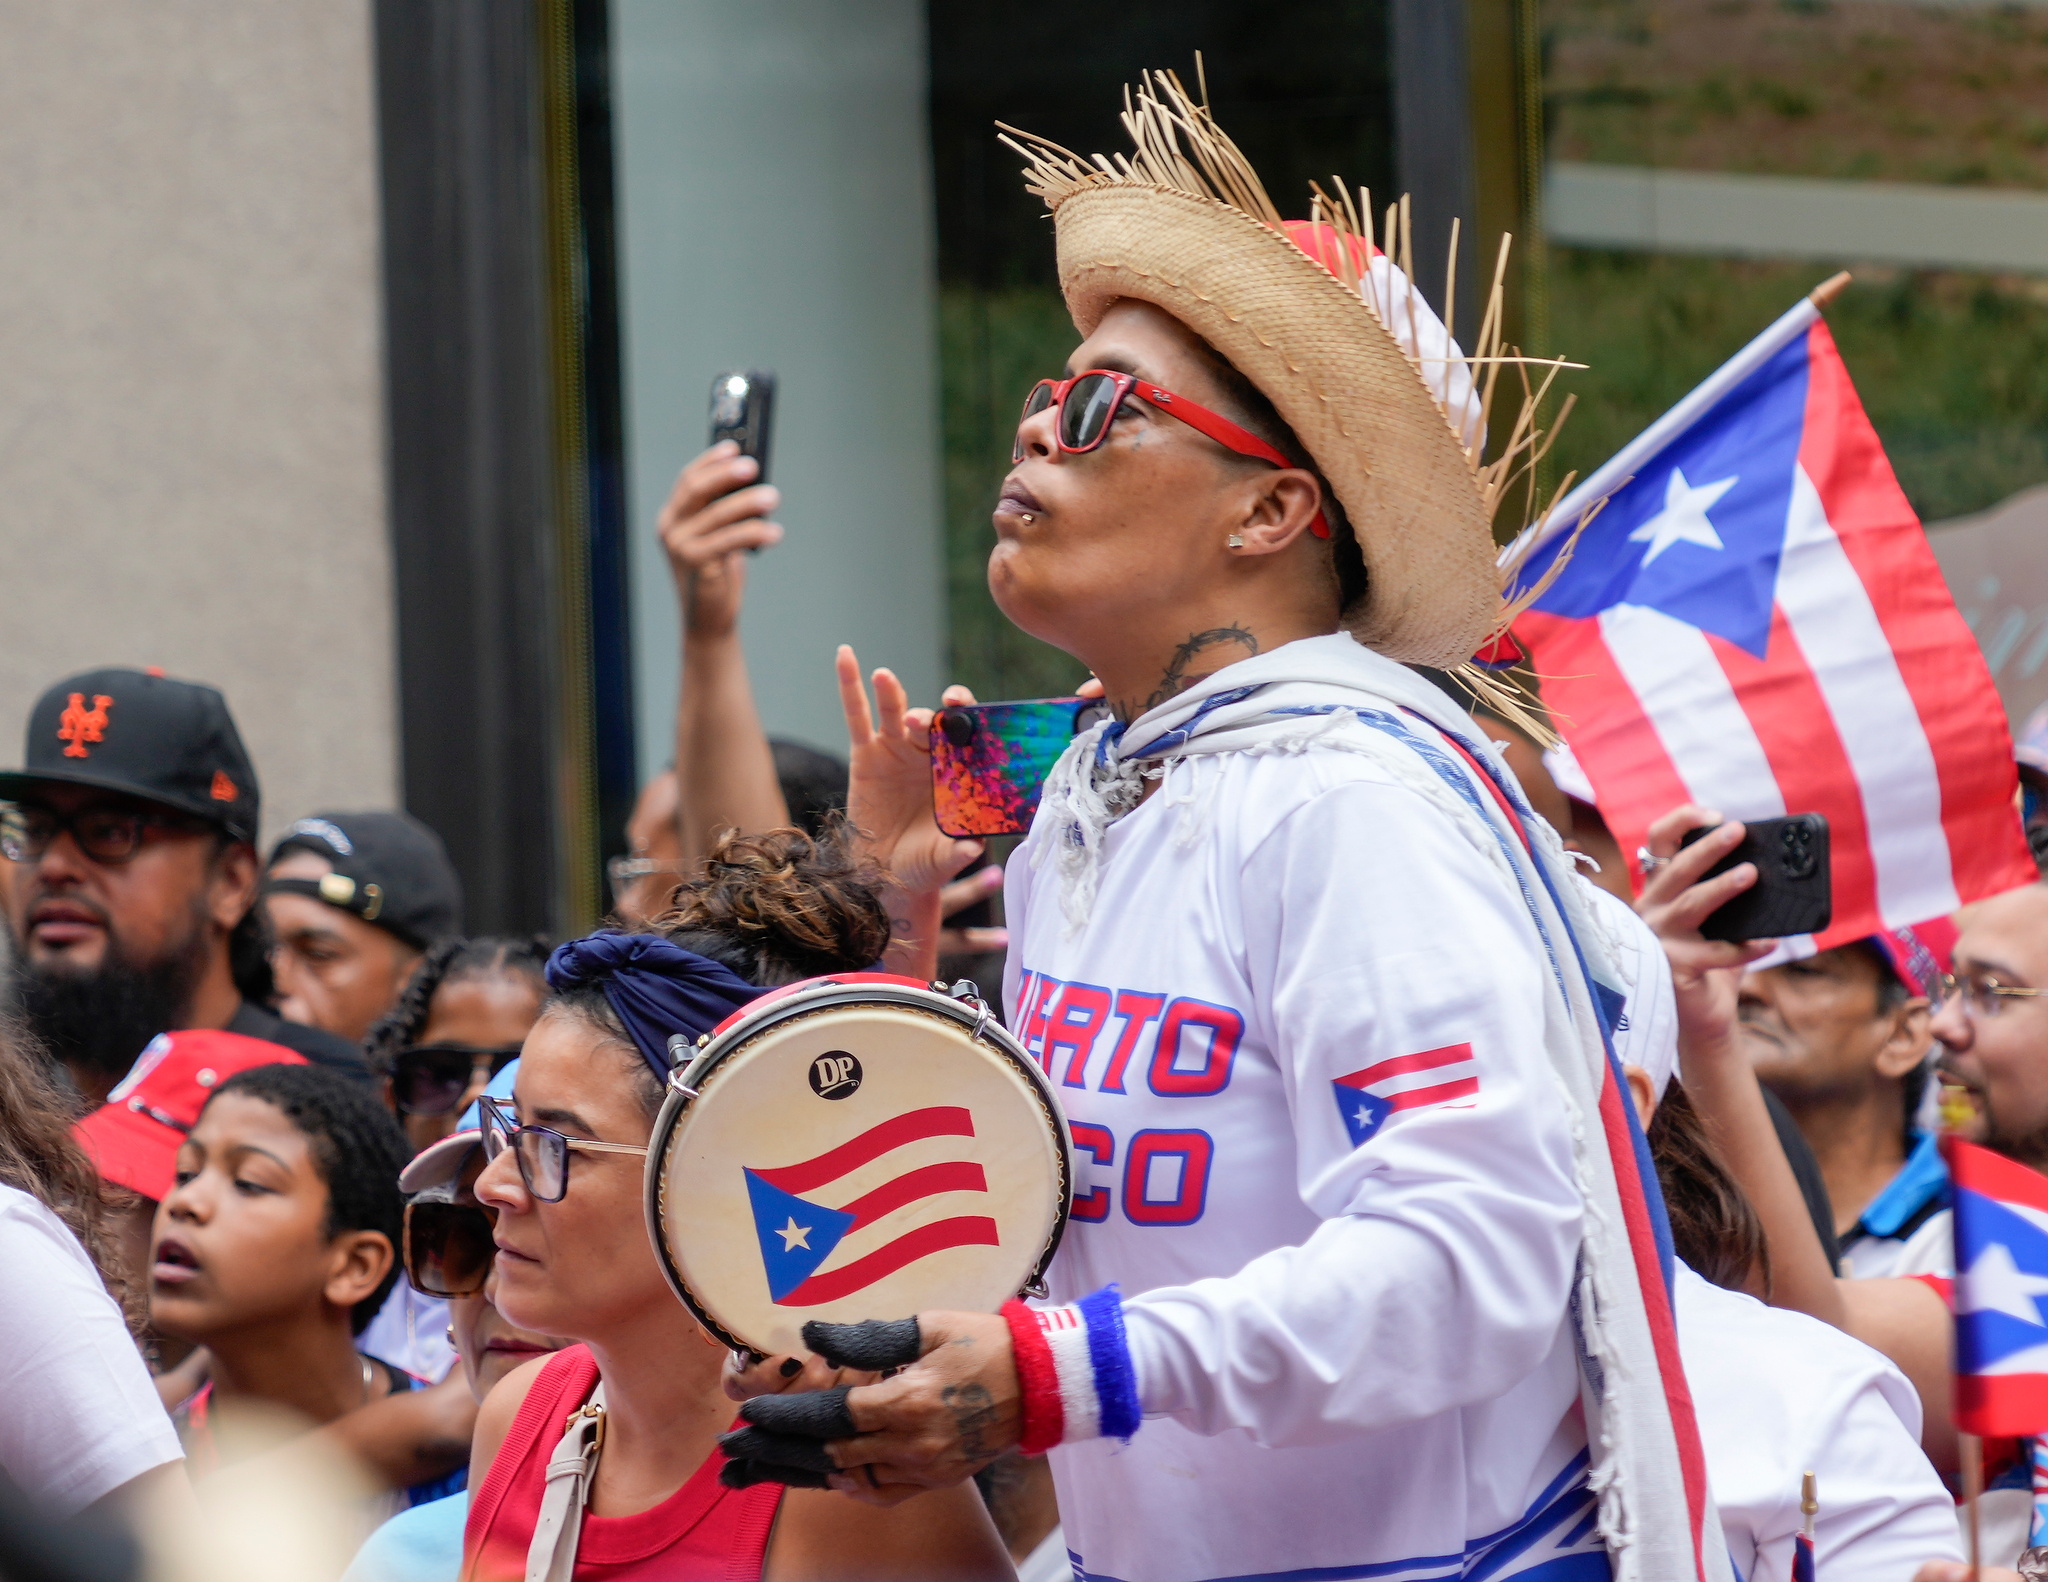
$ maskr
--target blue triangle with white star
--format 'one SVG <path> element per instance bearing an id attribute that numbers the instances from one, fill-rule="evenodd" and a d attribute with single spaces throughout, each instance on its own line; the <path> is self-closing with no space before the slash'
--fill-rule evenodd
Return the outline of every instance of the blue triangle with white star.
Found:
<path id="1" fill-rule="evenodd" d="M 1341 1079 L 1332 1082 L 1338 1110 L 1354 1147 L 1363 1145 L 1377 1132 L 1394 1107 L 1388 1100 L 1348 1085 Z"/>
<path id="2" fill-rule="evenodd" d="M 825 1261 L 855 1222 L 855 1215 L 818 1205 L 771 1185 L 750 1168 L 745 1176 L 772 1301 L 779 1301 L 798 1287 Z"/>

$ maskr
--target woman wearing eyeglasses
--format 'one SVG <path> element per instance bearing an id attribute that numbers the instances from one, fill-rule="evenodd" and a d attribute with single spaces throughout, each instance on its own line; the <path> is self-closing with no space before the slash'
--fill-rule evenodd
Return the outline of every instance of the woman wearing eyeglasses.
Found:
<path id="1" fill-rule="evenodd" d="M 557 1577 L 740 1578 L 1011 1577 L 1011 1566 L 973 1488 L 962 1486 L 890 1513 L 814 1490 L 724 1487 L 716 1438 L 733 1425 L 734 1408 L 720 1385 L 725 1351 L 698 1326 L 666 1285 L 649 1240 L 642 1204 L 645 1154 L 669 1069 L 667 1038 L 678 1030 L 694 1040 L 766 988 L 829 972 L 865 969 L 882 955 L 890 936 L 875 871 L 858 865 L 836 841 L 785 830 L 722 841 L 702 878 L 678 891 L 676 908 L 643 933 L 600 933 L 560 948 L 549 962 L 550 995 L 525 1045 L 511 1103 L 485 1102 L 487 1165 L 475 1188 L 478 1201 L 496 1213 L 494 1303 L 510 1324 L 583 1343 L 512 1374 L 483 1405 L 473 1451 L 464 1579 L 486 1582 L 526 1576 L 544 1503 L 547 1468 L 571 1415 L 601 1409 L 604 1427 L 594 1480 L 572 1560 L 545 1543 Z"/>

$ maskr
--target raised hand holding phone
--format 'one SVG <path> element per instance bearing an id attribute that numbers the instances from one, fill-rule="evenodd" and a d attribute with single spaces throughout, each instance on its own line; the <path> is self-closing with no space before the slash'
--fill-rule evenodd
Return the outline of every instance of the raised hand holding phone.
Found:
<path id="1" fill-rule="evenodd" d="M 658 532 L 676 580 L 685 635 L 722 638 L 734 632 L 744 595 L 745 562 L 739 553 L 780 542 L 784 530 L 768 516 L 781 503 L 778 489 L 756 482 L 760 466 L 729 439 L 712 445 L 683 468 L 658 518 Z"/>
<path id="2" fill-rule="evenodd" d="M 707 855 L 719 831 L 729 828 L 755 833 L 787 823 L 788 814 L 775 774 L 771 751 L 754 702 L 737 629 L 746 584 L 746 551 L 781 541 L 782 528 L 766 516 L 780 503 L 777 490 L 757 482 L 759 465 L 729 440 L 713 445 L 684 467 L 656 525 L 676 583 L 684 662 L 678 694 L 675 756 L 678 784 L 677 826 L 680 856 L 690 864 Z"/>
<path id="3" fill-rule="evenodd" d="M 936 971 L 942 888 L 985 850 L 982 840 L 953 838 L 941 831 L 934 817 L 929 743 L 934 710 L 910 707 L 902 683 L 887 669 L 875 670 L 872 708 L 853 649 L 841 644 L 835 666 L 849 737 L 849 817 L 866 852 L 889 870 L 896 884 L 887 898 L 892 920 L 892 945 L 885 959 L 888 969 L 929 980 Z M 972 693 L 956 685 L 942 695 L 946 705 L 973 704 Z"/>

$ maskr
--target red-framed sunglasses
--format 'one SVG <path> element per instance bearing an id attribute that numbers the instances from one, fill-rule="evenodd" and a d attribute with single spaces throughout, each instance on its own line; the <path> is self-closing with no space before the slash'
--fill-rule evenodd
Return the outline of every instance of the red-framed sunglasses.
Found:
<path id="1" fill-rule="evenodd" d="M 1233 422 L 1191 400 L 1129 374 L 1091 368 L 1062 381 L 1041 380 L 1028 392 L 1020 419 L 1020 433 L 1013 446 L 1013 463 L 1024 459 L 1021 423 L 1050 408 L 1056 408 L 1054 431 L 1059 450 L 1069 454 L 1084 454 L 1102 446 L 1124 400 L 1132 393 L 1232 451 L 1286 469 L 1297 465 L 1274 447 Z M 1329 538 L 1330 526 L 1320 509 L 1309 528 L 1316 537 Z"/>

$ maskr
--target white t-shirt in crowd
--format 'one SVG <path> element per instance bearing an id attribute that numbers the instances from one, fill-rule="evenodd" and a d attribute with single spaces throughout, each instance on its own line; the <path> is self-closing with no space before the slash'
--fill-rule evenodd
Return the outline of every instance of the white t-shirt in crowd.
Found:
<path id="1" fill-rule="evenodd" d="M 150 1470 L 183 1457 L 178 1438 L 120 1312 L 83 1247 L 55 1213 L 26 1192 L 0 1183 L 0 1414 L 0 1465 L 33 1502 L 53 1515 L 70 1515 Z"/>
<path id="2" fill-rule="evenodd" d="M 1044 821 L 1007 866 L 1009 1025 L 1049 1071 L 1076 1138 L 1076 1203 L 1049 1282 L 1061 1302 L 1119 1281 L 1144 1424 L 1127 1446 L 1105 1438 L 1051 1452 L 1063 1529 L 1078 1575 L 1159 1582 L 1297 1572 L 1392 1581 L 1449 1575 L 1446 1556 L 1498 1582 L 1551 1564 L 1546 1577 L 1608 1574 L 1587 1488 L 1578 1360 L 1566 1308 L 1582 1232 L 1566 1108 L 1541 1044 L 1548 961 L 1517 888 L 1439 809 L 1367 756 L 1314 748 L 1298 754 L 1222 755 L 1173 768 L 1157 795 L 1108 828 L 1096 900 L 1085 926 L 1069 930 L 1054 866 L 1033 867 Z"/>
<path id="3" fill-rule="evenodd" d="M 382 1360 L 431 1383 L 443 1380 L 460 1359 L 447 1335 L 451 1317 L 446 1300 L 420 1292 L 402 1272 L 375 1316 L 358 1339 L 357 1346 L 362 1353 Z"/>
<path id="4" fill-rule="evenodd" d="M 1789 1577 L 1800 1514 L 1802 1473 L 1816 1474 L 1816 1575 L 1868 1582 L 1908 1582 L 1926 1559 L 1963 1557 L 1955 1504 L 1919 1446 L 1921 1406 L 1914 1388 L 1884 1356 L 1827 1324 L 1712 1285 L 1682 1263 L 1676 1270 L 1676 1311 L 1679 1343 L 1698 1417 L 1711 1488 L 1738 1573 L 1753 1580 Z"/>

